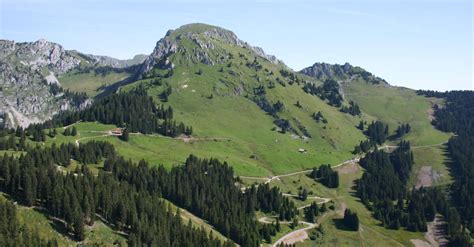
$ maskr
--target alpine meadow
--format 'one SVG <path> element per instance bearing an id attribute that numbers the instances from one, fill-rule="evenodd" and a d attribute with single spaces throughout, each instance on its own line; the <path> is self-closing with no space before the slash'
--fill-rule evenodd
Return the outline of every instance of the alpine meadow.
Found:
<path id="1" fill-rule="evenodd" d="M 269 246 L 474 246 L 474 91 L 454 89 L 450 91 L 417 90 L 395 85 L 386 79 L 354 64 L 314 63 L 300 70 L 293 69 L 282 60 L 241 39 L 233 32 L 222 27 L 200 23 L 190 23 L 169 31 L 157 41 L 151 54 L 139 54 L 130 59 L 120 59 L 67 49 L 60 44 L 42 39 L 30 42 L 0 39 L 0 230 L 0 246 L 239 246 L 246 247 Z"/>

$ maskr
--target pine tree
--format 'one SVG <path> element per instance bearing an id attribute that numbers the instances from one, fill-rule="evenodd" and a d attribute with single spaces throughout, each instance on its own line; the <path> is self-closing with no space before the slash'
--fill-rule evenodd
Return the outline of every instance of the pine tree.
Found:
<path id="1" fill-rule="evenodd" d="M 77 134 L 77 130 L 75 126 L 72 127 L 71 136 L 76 136 Z"/>

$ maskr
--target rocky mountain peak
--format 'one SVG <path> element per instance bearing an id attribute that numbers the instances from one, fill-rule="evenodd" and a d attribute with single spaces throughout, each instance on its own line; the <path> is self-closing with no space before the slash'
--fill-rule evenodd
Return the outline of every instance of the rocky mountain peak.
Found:
<path id="1" fill-rule="evenodd" d="M 141 70 L 141 74 L 145 73 L 152 69 L 156 65 L 169 68 L 174 66 L 169 58 L 173 54 L 182 51 L 189 54 L 189 59 L 194 61 L 203 63 L 209 65 L 213 65 L 220 62 L 209 51 L 216 50 L 219 44 L 223 44 L 245 48 L 253 51 L 256 55 L 276 64 L 283 63 L 274 56 L 266 54 L 262 48 L 252 46 L 238 38 L 236 34 L 231 31 L 220 27 L 199 23 L 194 23 L 182 26 L 175 30 L 169 30 L 164 37 L 158 41 L 152 54 L 145 60 Z M 182 44 L 187 40 L 192 42 L 193 47 L 188 47 Z"/>
<path id="2" fill-rule="evenodd" d="M 303 69 L 299 72 L 320 80 L 330 79 L 334 79 L 343 82 L 349 82 L 354 79 L 361 78 L 364 80 L 373 84 L 388 84 L 385 80 L 381 78 L 376 76 L 360 67 L 352 65 L 346 62 L 346 63 L 342 65 L 338 64 L 320 63 L 316 63 L 309 67 Z"/>

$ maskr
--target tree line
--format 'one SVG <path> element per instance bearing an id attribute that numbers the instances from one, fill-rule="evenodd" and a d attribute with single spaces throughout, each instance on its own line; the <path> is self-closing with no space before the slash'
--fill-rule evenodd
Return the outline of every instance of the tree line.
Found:
<path id="1" fill-rule="evenodd" d="M 281 219 L 289 220 L 297 216 L 297 208 L 288 198 L 284 197 L 278 189 L 263 185 L 246 189 L 244 194 L 235 184 L 238 180 L 234 176 L 232 168 L 226 163 L 222 163 L 215 159 L 199 159 L 191 154 L 182 167 L 175 167 L 168 171 L 162 167 L 149 167 L 145 161 L 141 161 L 138 165 L 134 165 L 130 162 L 118 157 L 108 158 L 104 164 L 104 170 L 112 173 L 117 180 L 127 182 L 152 193 L 158 193 L 168 200 L 200 217 L 205 219 L 224 235 L 243 246 L 254 246 L 258 245 L 262 236 L 259 235 L 259 227 L 255 219 L 255 211 L 260 210 L 264 212 L 277 214 Z"/>
<path id="2" fill-rule="evenodd" d="M 17 217 L 17 210 L 15 205 L 8 201 L 0 201 L 0 242 L 2 246 L 10 247 L 21 246 L 53 247 L 58 247 L 58 242 L 54 239 L 48 240 L 43 238 L 39 236 L 38 232 L 29 230 L 25 225 L 20 223 Z"/>
<path id="3" fill-rule="evenodd" d="M 92 122 L 97 121 L 104 124 L 114 124 L 120 127 L 126 128 L 131 132 L 139 132 L 145 134 L 158 133 L 167 136 L 175 137 L 183 134 L 188 135 L 192 135 L 192 127 L 174 121 L 171 107 L 156 107 L 151 96 L 147 95 L 146 91 L 143 87 L 139 87 L 130 91 L 109 95 L 101 99 L 95 101 L 85 109 L 77 111 L 67 111 L 61 112 L 50 120 L 42 124 L 38 125 L 32 125 L 32 129 L 36 126 L 41 126 L 42 129 L 69 125 L 79 121 L 83 121 Z"/>
<path id="4" fill-rule="evenodd" d="M 406 186 L 413 163 L 413 156 L 408 142 L 401 141 L 397 149 L 390 153 L 378 150 L 369 153 L 359 161 L 361 165 L 366 170 L 361 178 L 357 182 L 357 195 L 368 208 L 374 212 L 374 217 L 380 220 L 385 227 L 392 229 L 399 229 L 403 227 L 410 231 L 427 231 L 427 221 L 432 221 L 437 213 L 442 214 L 445 218 L 447 222 L 447 231 L 451 246 L 468 246 L 466 240 L 466 236 L 463 232 L 459 214 L 454 208 L 450 207 L 444 192 L 438 188 L 424 188 L 408 190 Z"/>
<path id="5" fill-rule="evenodd" d="M 196 244 L 203 246 L 229 246 L 230 242 L 224 243 L 209 235 L 202 229 L 197 229 L 190 224 L 183 224 L 179 213 L 175 214 L 167 205 L 158 191 L 153 192 L 122 180 L 117 180 L 116 175 L 106 171 L 100 171 L 98 176 L 94 176 L 88 169 L 86 165 L 80 166 L 72 173 L 65 174 L 57 169 L 56 164 L 61 164 L 63 160 L 63 155 L 58 155 L 56 151 L 62 150 L 66 156 L 67 149 L 74 147 L 66 145 L 62 149 L 36 147 L 20 157 L 9 156 L 5 154 L 0 160 L 0 189 L 25 205 L 42 207 L 46 209 L 48 215 L 63 220 L 65 229 L 79 241 L 84 240 L 84 224 L 92 225 L 98 217 L 111 226 L 127 234 L 129 246 L 190 246 Z M 100 149 L 104 152 L 104 148 L 96 147 L 91 149 L 83 148 L 78 148 L 69 154 L 68 159 L 74 158 L 74 151 L 78 157 L 85 157 L 88 152 Z M 135 166 L 142 169 L 144 164 Z M 99 144 L 83 144 L 92 146 Z M 91 161 L 87 159 L 83 160 L 87 163 Z M 104 147 L 110 145 L 104 143 Z"/>
<path id="6" fill-rule="evenodd" d="M 471 237 L 474 230 L 474 179 L 474 157 L 473 153 L 474 147 L 474 120 L 472 116 L 474 116 L 474 91 L 452 91 L 448 92 L 424 91 L 420 91 L 417 93 L 430 97 L 441 97 L 446 100 L 445 107 L 434 106 L 435 112 L 435 118 L 431 123 L 437 128 L 446 132 L 454 132 L 456 135 L 450 138 L 448 142 L 448 148 L 449 154 L 453 161 L 454 182 L 450 188 L 453 202 L 459 212 L 463 225 L 471 231 Z M 461 235 L 458 239 L 463 239 Z"/>
<path id="7" fill-rule="evenodd" d="M 339 185 L 339 177 L 338 172 L 333 170 L 329 164 L 323 164 L 318 168 L 313 168 L 312 172 L 310 173 L 310 177 L 317 181 L 318 181 L 324 185 L 329 188 L 337 188 Z"/>

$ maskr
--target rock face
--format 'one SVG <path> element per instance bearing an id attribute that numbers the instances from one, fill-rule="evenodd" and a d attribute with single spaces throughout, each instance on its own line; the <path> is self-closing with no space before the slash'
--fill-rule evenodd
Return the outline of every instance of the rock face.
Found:
<path id="1" fill-rule="evenodd" d="M 146 73 L 156 66 L 163 68 L 172 68 L 173 64 L 170 60 L 170 56 L 178 52 L 185 55 L 186 61 L 203 63 L 209 65 L 217 64 L 221 62 L 219 55 L 225 55 L 225 52 L 219 52 L 221 45 L 228 45 L 242 47 L 253 51 L 256 55 L 269 61 L 275 64 L 284 64 L 274 56 L 266 54 L 262 48 L 252 46 L 241 40 L 231 31 L 219 27 L 198 23 L 185 25 L 175 30 L 169 30 L 164 38 L 160 39 L 157 43 L 153 52 L 144 62 L 140 71 L 141 76 Z M 184 43 L 187 41 L 191 41 L 193 45 L 192 47 Z"/>
<path id="2" fill-rule="evenodd" d="M 65 73 L 79 66 L 99 66 L 124 67 L 143 62 L 145 56 L 141 55 L 129 60 L 120 60 L 103 56 L 87 55 L 74 51 L 67 51 L 61 45 L 41 39 L 35 42 L 23 43 L 0 39 L 0 124 L 6 127 L 27 126 L 32 123 L 41 122 L 49 118 L 54 114 L 61 110 L 83 107 L 88 104 L 90 100 L 77 101 L 72 99 L 72 94 L 62 92 L 57 76 Z"/>
<path id="3" fill-rule="evenodd" d="M 375 84 L 389 84 L 383 79 L 375 76 L 369 72 L 359 67 L 350 65 L 349 63 L 345 63 L 344 65 L 323 63 L 315 63 L 315 64 L 300 71 L 302 73 L 315 78 L 319 80 L 323 80 L 331 78 L 342 81 L 350 81 L 359 77 L 370 83 Z"/>
<path id="4" fill-rule="evenodd" d="M 8 127 L 13 127 L 20 126 L 25 127 L 32 123 L 43 121 L 61 109 L 70 108 L 70 100 L 62 93 L 52 92 L 52 85 L 58 86 L 57 75 L 62 74 L 76 67 L 80 64 L 81 60 L 65 51 L 61 45 L 43 40 L 39 40 L 35 42 L 27 43 L 15 43 L 14 41 L 0 40 L 0 97 L 2 100 L 0 104 L 0 116 L 2 116 L 2 124 Z"/>

